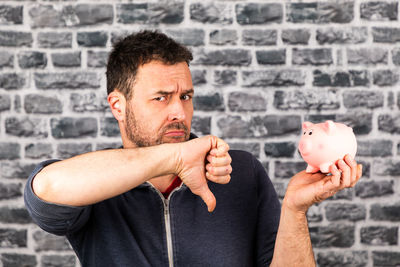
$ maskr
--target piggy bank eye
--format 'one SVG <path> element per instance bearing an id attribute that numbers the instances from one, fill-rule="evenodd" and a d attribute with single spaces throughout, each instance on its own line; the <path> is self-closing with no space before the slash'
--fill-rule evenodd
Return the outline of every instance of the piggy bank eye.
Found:
<path id="1" fill-rule="evenodd" d="M 313 131 L 311 130 L 310 129 L 309 135 L 312 135 Z"/>
<path id="2" fill-rule="evenodd" d="M 303 135 L 306 135 L 306 132 L 304 132 Z"/>

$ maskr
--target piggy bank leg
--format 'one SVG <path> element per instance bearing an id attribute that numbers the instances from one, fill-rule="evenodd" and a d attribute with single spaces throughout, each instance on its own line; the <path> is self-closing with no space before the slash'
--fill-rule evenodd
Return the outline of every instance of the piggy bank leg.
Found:
<path id="1" fill-rule="evenodd" d="M 306 173 L 315 173 L 319 171 L 319 168 L 309 165 L 308 165 L 306 169 Z"/>
<path id="2" fill-rule="evenodd" d="M 329 173 L 330 171 L 329 172 L 329 168 L 331 164 L 332 163 L 325 163 L 320 165 L 320 169 L 322 173 Z"/>

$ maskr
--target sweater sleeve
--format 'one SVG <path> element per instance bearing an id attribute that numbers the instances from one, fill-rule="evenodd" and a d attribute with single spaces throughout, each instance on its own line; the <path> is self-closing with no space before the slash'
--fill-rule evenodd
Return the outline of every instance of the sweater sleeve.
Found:
<path id="1" fill-rule="evenodd" d="M 256 242 L 256 252 L 257 266 L 269 266 L 272 260 L 275 244 L 276 237 L 279 225 L 281 205 L 273 185 L 260 162 L 255 158 L 253 159 L 256 178 L 258 182 L 258 214 Z"/>
<path id="2" fill-rule="evenodd" d="M 90 214 L 91 206 L 82 206 L 78 207 L 76 206 L 62 205 L 49 202 L 42 200 L 33 192 L 32 183 L 34 178 L 44 167 L 59 160 L 48 160 L 39 164 L 30 175 L 26 184 L 24 192 L 24 197 L 25 205 L 34 222 L 42 229 L 50 233 L 58 235 L 65 235 L 80 229 L 85 224 L 88 219 Z"/>

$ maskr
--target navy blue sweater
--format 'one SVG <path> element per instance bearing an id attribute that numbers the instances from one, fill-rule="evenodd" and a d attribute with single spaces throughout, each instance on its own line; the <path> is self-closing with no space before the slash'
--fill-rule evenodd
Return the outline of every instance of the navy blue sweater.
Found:
<path id="1" fill-rule="evenodd" d="M 259 161 L 247 152 L 230 150 L 233 170 L 230 183 L 222 185 L 209 182 L 210 189 L 215 195 L 217 202 L 215 212 L 209 213 L 201 198 L 194 194 L 184 185 L 173 191 L 167 201 L 150 183 L 145 183 L 119 196 L 85 207 L 77 207 L 53 204 L 40 200 L 34 193 L 31 186 L 33 177 L 44 167 L 54 161 L 42 162 L 31 174 L 27 183 L 24 196 L 26 206 L 34 221 L 44 230 L 57 235 L 66 235 L 83 266 L 245 266 L 268 266 L 272 258 L 280 213 L 280 204 L 273 186 Z"/>

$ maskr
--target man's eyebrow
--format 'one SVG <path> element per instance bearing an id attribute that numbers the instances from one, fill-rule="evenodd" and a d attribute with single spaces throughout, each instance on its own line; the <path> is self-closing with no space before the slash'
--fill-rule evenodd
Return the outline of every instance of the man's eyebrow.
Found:
<path id="1" fill-rule="evenodd" d="M 170 95 L 174 93 L 175 92 L 167 91 L 160 90 L 158 91 L 154 94 L 161 95 Z M 189 94 L 194 93 L 194 90 L 193 89 L 189 89 L 184 91 L 183 90 L 182 94 Z"/>

